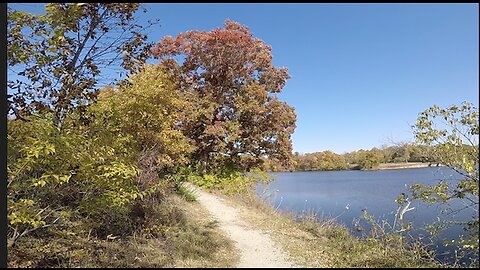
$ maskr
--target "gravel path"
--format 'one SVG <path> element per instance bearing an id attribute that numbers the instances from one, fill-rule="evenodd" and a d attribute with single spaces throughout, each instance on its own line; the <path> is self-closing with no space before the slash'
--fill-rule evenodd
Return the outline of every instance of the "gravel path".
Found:
<path id="1" fill-rule="evenodd" d="M 237 267 L 242 268 L 251 268 L 255 267 L 268 268 L 279 268 L 296 267 L 287 260 L 287 256 L 279 249 L 268 235 L 259 230 L 252 228 L 245 221 L 241 220 L 238 210 L 227 205 L 223 202 L 224 200 L 206 192 L 195 186 L 189 183 L 184 183 L 188 188 L 193 191 L 197 198 L 197 201 L 210 212 L 210 213 L 219 223 L 220 228 L 233 240 L 236 246 L 241 252 L 240 257 L 240 261 Z"/>

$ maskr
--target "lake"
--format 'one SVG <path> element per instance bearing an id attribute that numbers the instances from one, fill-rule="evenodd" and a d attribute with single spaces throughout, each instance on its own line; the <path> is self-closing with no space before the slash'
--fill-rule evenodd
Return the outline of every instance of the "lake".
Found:
<path id="1" fill-rule="evenodd" d="M 415 183 L 435 184 L 441 179 L 454 183 L 461 179 L 461 175 L 451 169 L 443 167 L 433 167 L 431 168 L 424 168 L 393 170 L 363 171 L 356 170 L 346 171 L 298 172 L 270 173 L 275 179 L 266 185 L 257 184 L 257 195 L 262 198 L 269 198 L 267 201 L 281 212 L 287 212 L 299 215 L 303 213 L 315 213 L 318 218 L 335 218 L 337 222 L 346 225 L 355 235 L 360 235 L 354 225 L 356 219 L 362 227 L 367 227 L 368 223 L 361 218 L 363 208 L 378 221 L 386 220 L 393 225 L 398 207 L 394 200 L 403 192 L 409 195 L 409 186 Z M 448 205 L 428 204 L 414 199 L 409 207 L 416 207 L 404 214 L 404 222 L 411 221 L 416 229 L 426 224 L 445 219 L 456 220 L 469 220 L 473 214 L 478 215 L 478 210 L 469 209 L 453 214 L 448 211 L 444 213 L 448 208 L 457 209 L 464 207 L 460 200 L 452 200 Z M 462 234 L 462 225 L 453 225 L 444 231 L 435 239 L 434 246 L 438 253 L 437 258 L 443 261 L 452 260 L 448 254 L 454 247 L 444 247 L 443 240 L 457 239 L 459 234 Z M 421 229 L 417 229 L 411 233 L 415 237 L 429 235 L 426 231 Z"/>

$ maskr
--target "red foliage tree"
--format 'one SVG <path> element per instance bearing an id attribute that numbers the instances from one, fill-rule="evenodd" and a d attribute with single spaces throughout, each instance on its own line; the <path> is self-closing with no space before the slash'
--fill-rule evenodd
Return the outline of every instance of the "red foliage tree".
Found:
<path id="1" fill-rule="evenodd" d="M 200 160 L 211 169 L 229 163 L 247 170 L 262 164 L 262 155 L 277 160 L 287 165 L 291 163 L 291 135 L 295 128 L 296 115 L 293 108 L 278 99 L 276 94 L 281 92 L 289 76 L 286 68 L 273 66 L 270 46 L 266 45 L 262 40 L 255 38 L 246 26 L 227 20 L 224 29 L 219 28 L 211 31 L 190 31 L 174 37 L 166 37 L 159 41 L 153 50 L 153 54 L 163 64 L 168 67 L 182 92 L 191 103 L 190 110 L 185 112 L 185 120 L 180 123 L 185 133 L 195 141 L 197 149 L 193 158 Z"/>

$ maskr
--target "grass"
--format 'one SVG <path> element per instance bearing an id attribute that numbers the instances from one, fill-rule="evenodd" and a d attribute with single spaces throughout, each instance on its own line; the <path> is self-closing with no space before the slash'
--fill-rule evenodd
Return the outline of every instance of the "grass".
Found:
<path id="1" fill-rule="evenodd" d="M 147 268 L 160 267 L 188 267 L 197 268 L 210 267 L 221 268 L 234 267 L 239 262 L 239 254 L 232 242 L 218 227 L 217 223 L 197 201 L 194 193 L 181 185 L 177 187 L 177 194 L 172 194 L 162 200 L 142 202 L 136 211 L 134 217 L 142 217 L 132 235 L 114 235 L 107 229 L 101 234 L 92 233 L 92 226 L 85 220 L 72 218 L 60 226 L 36 232 L 18 241 L 17 245 L 8 250 L 8 267 L 143 267 Z M 384 234 L 379 237 L 358 238 L 353 236 L 348 229 L 331 219 L 318 219 L 315 215 L 308 214 L 299 219 L 292 214 L 281 214 L 264 201 L 259 199 L 253 191 L 227 195 L 220 190 L 211 190 L 218 196 L 224 199 L 225 203 L 239 210 L 241 217 L 255 227 L 269 234 L 291 258 L 292 262 L 301 267 L 370 267 L 374 268 L 387 267 L 445 267 L 432 259 L 432 255 L 421 245 L 407 246 L 402 238 L 392 234 Z M 125 227 L 122 222 L 129 222 L 133 219 L 121 216 L 116 220 L 111 219 L 112 229 Z"/>
<path id="2" fill-rule="evenodd" d="M 313 215 L 305 215 L 299 220 L 292 214 L 281 214 L 265 202 L 257 198 L 254 192 L 233 196 L 227 196 L 217 191 L 217 195 L 223 197 L 228 204 L 240 210 L 243 219 L 248 221 L 254 226 L 270 234 L 273 238 L 290 256 L 296 264 L 302 267 L 370 267 L 374 268 L 389 267 L 446 267 L 434 261 L 431 253 L 426 250 L 424 246 L 418 244 L 411 246 L 407 246 L 402 238 L 392 234 L 386 234 L 380 237 L 371 237 L 364 239 L 360 239 L 352 235 L 347 228 L 337 223 L 332 219 L 319 220 Z"/>
<path id="3" fill-rule="evenodd" d="M 196 202 L 187 202 L 181 196 L 173 195 L 166 200 L 151 205 L 151 209 L 147 211 L 147 222 L 131 236 L 125 237 L 111 235 L 107 237 L 93 237 L 90 232 L 81 228 L 89 228 L 81 220 L 71 221 L 63 227 L 52 228 L 20 239 L 18 243 L 8 251 L 8 267 L 109 267 L 143 267 L 147 268 L 160 267 L 215 267 L 222 268 L 234 266 L 238 258 L 231 242 L 217 227 L 215 222 L 208 218 L 207 212 Z"/>
<path id="4" fill-rule="evenodd" d="M 190 202 L 196 201 L 196 197 L 193 191 L 189 190 L 182 182 L 179 182 L 176 187 L 176 190 L 179 195 L 187 201 Z"/>

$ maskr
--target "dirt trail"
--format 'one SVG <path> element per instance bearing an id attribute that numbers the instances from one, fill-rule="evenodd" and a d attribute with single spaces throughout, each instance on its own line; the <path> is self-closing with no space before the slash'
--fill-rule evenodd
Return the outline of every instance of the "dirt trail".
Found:
<path id="1" fill-rule="evenodd" d="M 233 240 L 236 246 L 241 252 L 240 257 L 240 261 L 237 267 L 244 268 L 262 267 L 265 268 L 279 268 L 296 267 L 288 261 L 287 256 L 279 249 L 268 235 L 259 230 L 251 228 L 245 221 L 241 220 L 237 209 L 231 207 L 225 204 L 222 199 L 208 193 L 189 183 L 184 183 L 188 188 L 194 192 L 199 203 L 207 209 L 210 213 L 219 223 L 220 228 Z"/>

